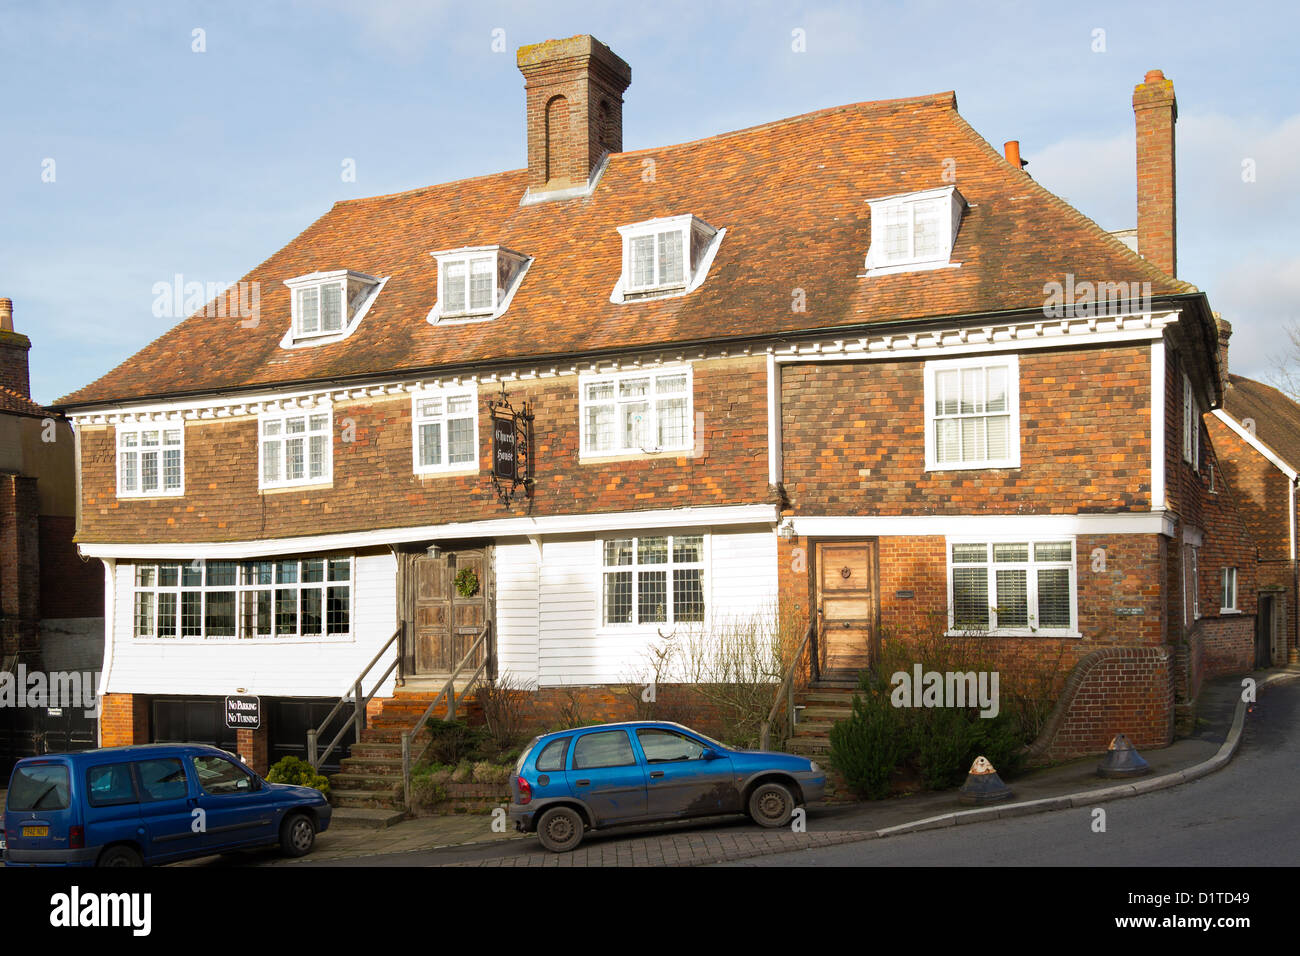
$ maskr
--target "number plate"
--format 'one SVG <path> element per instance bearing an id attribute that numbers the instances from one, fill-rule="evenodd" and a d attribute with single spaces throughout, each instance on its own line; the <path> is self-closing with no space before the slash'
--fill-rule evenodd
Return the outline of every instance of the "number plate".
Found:
<path id="1" fill-rule="evenodd" d="M 49 826 L 23 826 L 22 831 L 24 837 L 48 837 L 49 833 Z"/>

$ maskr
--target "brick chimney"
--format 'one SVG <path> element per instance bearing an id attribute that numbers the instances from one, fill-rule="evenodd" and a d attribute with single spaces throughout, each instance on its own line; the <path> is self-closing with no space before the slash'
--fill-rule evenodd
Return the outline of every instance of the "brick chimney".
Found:
<path id="1" fill-rule="evenodd" d="M 606 153 L 622 151 L 622 95 L 631 81 L 630 66 L 589 34 L 554 40 L 519 48 L 516 62 L 525 79 L 527 127 L 528 189 L 533 194 L 586 186 L 592 173 Z"/>
<path id="2" fill-rule="evenodd" d="M 14 331 L 12 299 L 0 297 L 0 385 L 30 399 L 29 359 L 28 354 L 32 344 L 26 336 Z"/>
<path id="3" fill-rule="evenodd" d="M 1229 364 L 1228 360 L 1229 342 L 1232 332 L 1232 327 L 1230 323 L 1216 312 L 1214 316 L 1217 328 L 1218 342 L 1218 362 L 1222 388 L 1221 392 L 1225 394 L 1229 384 Z"/>
<path id="4" fill-rule="evenodd" d="M 1138 253 L 1171 276 L 1176 276 L 1175 140 L 1177 109 L 1173 85 L 1160 70 L 1151 70 L 1134 90 L 1133 106 L 1136 120 L 1137 210 Z"/>

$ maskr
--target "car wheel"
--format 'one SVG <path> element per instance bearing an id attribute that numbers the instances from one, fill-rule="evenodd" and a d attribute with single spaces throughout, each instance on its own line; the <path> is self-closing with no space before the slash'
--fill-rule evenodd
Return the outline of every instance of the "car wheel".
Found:
<path id="1" fill-rule="evenodd" d="M 574 850 L 580 843 L 584 834 L 584 822 L 582 816 L 571 807 L 555 807 L 544 812 L 537 823 L 537 831 L 541 844 L 548 850 L 559 853 Z"/>
<path id="2" fill-rule="evenodd" d="M 97 862 L 98 867 L 143 867 L 143 860 L 139 853 L 130 847 L 126 846 L 115 846 L 104 851 L 100 856 Z"/>
<path id="3" fill-rule="evenodd" d="M 299 813 L 288 816 L 282 823 L 280 834 L 280 843 L 283 854 L 289 857 L 300 857 L 305 855 L 313 848 L 316 835 L 316 827 L 310 816 Z"/>
<path id="4" fill-rule="evenodd" d="M 756 824 L 769 828 L 783 827 L 789 822 L 795 807 L 795 800 L 791 792 L 785 785 L 778 783 L 767 783 L 759 786 L 752 792 L 749 801 L 749 814 Z"/>

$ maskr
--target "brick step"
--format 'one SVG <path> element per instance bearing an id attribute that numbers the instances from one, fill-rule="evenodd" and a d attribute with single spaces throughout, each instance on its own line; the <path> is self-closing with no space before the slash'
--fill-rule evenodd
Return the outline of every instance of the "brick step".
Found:
<path id="1" fill-rule="evenodd" d="M 833 721 L 845 719 L 853 715 L 850 707 L 808 706 L 798 713 L 800 721 L 817 720 L 829 720 Z"/>
<path id="2" fill-rule="evenodd" d="M 786 744 L 786 751 L 790 753 L 805 756 L 822 756 L 829 753 L 830 747 L 829 739 L 822 737 L 792 737 Z"/>
<path id="3" fill-rule="evenodd" d="M 348 771 L 334 774 L 329 777 L 331 790 L 335 792 L 376 791 L 384 791 L 392 788 L 395 784 L 400 785 L 402 779 L 400 769 L 396 775 L 389 775 L 381 773 L 359 772 Z"/>
<path id="4" fill-rule="evenodd" d="M 340 774 L 364 774 L 374 776 L 383 776 L 400 775 L 402 771 L 402 761 L 399 750 L 395 756 L 373 757 L 353 756 L 340 761 Z"/>
<path id="5" fill-rule="evenodd" d="M 825 704 L 851 706 L 852 699 L 856 691 L 852 690 L 823 690 L 809 690 L 798 695 L 798 702 L 809 704 Z"/>
<path id="6" fill-rule="evenodd" d="M 368 742 L 364 741 L 350 746 L 350 758 L 361 759 L 371 758 L 384 760 L 389 759 L 396 759 L 400 764 L 401 754 L 400 742 L 395 743 Z"/>
<path id="7" fill-rule="evenodd" d="M 831 728 L 836 723 L 833 721 L 801 721 L 794 727 L 794 736 L 801 737 L 816 736 L 827 737 Z"/>
<path id="8" fill-rule="evenodd" d="M 400 798 L 394 796 L 390 790 L 332 790 L 330 800 L 333 806 L 337 808 L 377 809 L 404 810 Z"/>
<path id="9" fill-rule="evenodd" d="M 384 808 L 368 808 L 336 807 L 331 818 L 331 829 L 339 828 L 358 829 L 385 829 L 403 821 L 407 816 L 406 811 Z"/>

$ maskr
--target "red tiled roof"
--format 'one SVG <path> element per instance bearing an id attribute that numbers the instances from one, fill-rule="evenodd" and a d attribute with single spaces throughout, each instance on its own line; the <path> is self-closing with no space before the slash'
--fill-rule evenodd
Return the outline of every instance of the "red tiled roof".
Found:
<path id="1" fill-rule="evenodd" d="M 614 155 L 591 197 L 521 206 L 527 172 L 518 170 L 367 199 L 342 201 L 243 280 L 260 282 L 261 322 L 245 329 L 238 318 L 190 317 L 94 383 L 58 401 L 59 406 L 108 403 L 140 398 L 550 356 L 915 318 L 1042 307 L 1045 283 L 1073 274 L 1077 281 L 1150 282 L 1153 296 L 1188 292 L 1191 287 L 1166 275 L 1008 162 L 959 116 L 953 93 L 839 107 L 689 143 Z M 859 279 L 870 236 L 867 200 L 946 185 L 947 168 L 969 204 L 952 253 L 960 268 Z M 620 225 L 689 212 L 727 231 L 705 284 L 685 297 L 620 305 L 608 301 L 621 269 Z M 495 243 L 536 257 L 506 314 L 490 322 L 432 327 L 425 319 L 437 296 L 434 251 Z M 340 343 L 289 351 L 278 346 L 290 323 L 290 299 L 283 280 L 312 272 L 345 268 L 391 278 L 354 334 Z M 796 288 L 806 295 L 806 311 L 790 308 Z M 654 159 L 653 182 L 643 175 L 646 159 Z"/>
<path id="2" fill-rule="evenodd" d="M 1235 374 L 1230 374 L 1223 405 L 1225 411 L 1239 422 L 1249 419 L 1254 419 L 1256 437 L 1293 468 L 1300 468 L 1300 405 L 1276 388 Z"/>
<path id="3" fill-rule="evenodd" d="M 34 402 L 29 398 L 5 386 L 0 386 L 0 413 L 17 414 L 38 417 L 45 417 L 50 414 L 46 409 Z"/>

